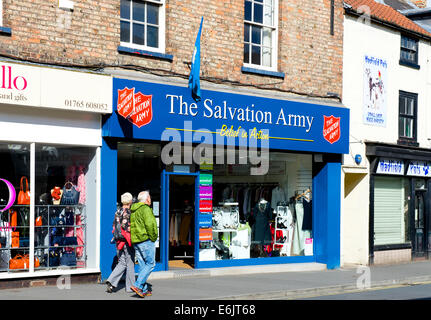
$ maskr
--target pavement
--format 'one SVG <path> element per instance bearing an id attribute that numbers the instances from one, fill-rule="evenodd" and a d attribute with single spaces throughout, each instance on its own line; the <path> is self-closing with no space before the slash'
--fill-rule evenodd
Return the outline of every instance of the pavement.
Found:
<path id="1" fill-rule="evenodd" d="M 327 270 L 325 265 L 317 263 L 275 265 L 189 270 L 177 270 L 153 273 L 148 281 L 152 285 L 153 295 L 144 300 L 268 300 L 303 299 L 314 296 L 329 295 L 380 288 L 427 283 L 431 283 L 431 261 L 421 261 L 394 265 L 378 266 L 348 266 L 333 270 Z M 120 284 L 116 291 L 110 294 L 105 292 L 106 287 L 103 283 L 85 284 L 73 284 L 69 287 L 62 282 L 63 286 L 53 286 L 7 289 L 0 290 L 0 300 L 137 300 L 142 299 L 133 294 L 125 292 L 124 284 Z"/>

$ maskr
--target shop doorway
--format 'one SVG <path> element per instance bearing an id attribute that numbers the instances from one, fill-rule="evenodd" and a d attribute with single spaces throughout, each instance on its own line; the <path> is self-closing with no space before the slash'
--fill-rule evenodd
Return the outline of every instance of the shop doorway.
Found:
<path id="1" fill-rule="evenodd" d="M 414 241 L 413 254 L 413 259 L 419 259 L 426 258 L 426 242 L 425 235 L 427 234 L 426 225 L 426 216 L 427 208 L 425 199 L 426 199 L 426 190 L 415 190 L 415 200 L 414 213 L 413 236 Z"/>
<path id="2" fill-rule="evenodd" d="M 162 186 L 164 197 L 164 205 L 163 212 L 166 217 L 165 240 L 167 245 L 165 254 L 166 260 L 166 269 L 172 270 L 177 269 L 191 269 L 195 268 L 196 248 L 196 213 L 199 203 L 197 190 L 198 174 L 190 173 L 172 173 L 164 172 L 163 184 Z"/>

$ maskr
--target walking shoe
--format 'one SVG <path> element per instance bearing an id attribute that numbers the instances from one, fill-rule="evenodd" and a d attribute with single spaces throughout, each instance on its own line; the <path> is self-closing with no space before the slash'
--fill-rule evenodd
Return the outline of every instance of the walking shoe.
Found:
<path id="1" fill-rule="evenodd" d="M 111 293 L 113 292 L 114 286 L 113 287 L 111 283 L 107 281 L 107 283 L 106 281 L 107 287 L 106 292 Z"/>
<path id="2" fill-rule="evenodd" d="M 131 288 L 129 288 L 139 296 L 143 298 L 145 297 L 145 293 L 142 293 L 144 292 L 140 289 L 134 286 L 131 286 Z"/>
<path id="3" fill-rule="evenodd" d="M 146 296 L 151 296 L 152 295 L 152 291 L 148 291 L 143 294 Z"/>

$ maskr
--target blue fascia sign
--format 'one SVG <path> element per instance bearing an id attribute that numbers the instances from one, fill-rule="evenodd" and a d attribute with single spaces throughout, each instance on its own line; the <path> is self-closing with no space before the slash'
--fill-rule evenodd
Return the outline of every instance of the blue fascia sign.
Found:
<path id="1" fill-rule="evenodd" d="M 431 170 L 430 163 L 429 163 L 425 161 L 411 161 L 408 166 L 408 167 L 406 175 L 409 176 L 427 177 L 431 177 Z"/>
<path id="2" fill-rule="evenodd" d="M 396 159 L 391 159 L 383 158 L 385 159 L 380 159 L 376 169 L 376 173 L 380 174 L 397 175 L 404 175 L 404 171 L 405 171 L 404 167 L 404 163 L 402 160 Z"/>
<path id="3" fill-rule="evenodd" d="M 133 138 L 163 141 L 178 140 L 188 142 L 242 146 L 265 147 L 273 149 L 332 153 L 349 153 L 349 109 L 347 108 L 283 100 L 208 90 L 201 90 L 202 100 L 197 102 L 193 100 L 187 87 L 113 78 L 113 113 L 103 120 L 103 137 Z"/>

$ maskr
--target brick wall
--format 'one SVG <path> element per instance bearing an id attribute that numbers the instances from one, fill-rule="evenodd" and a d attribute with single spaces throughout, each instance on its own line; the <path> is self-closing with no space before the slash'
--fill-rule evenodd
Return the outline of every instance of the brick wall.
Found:
<path id="1" fill-rule="evenodd" d="M 343 14 L 342 1 L 335 0 L 335 35 L 330 35 L 330 0 L 287 0 L 279 1 L 279 61 L 278 71 L 286 73 L 286 78 L 282 79 L 245 74 L 241 72 L 243 57 L 243 30 L 244 0 L 209 1 L 177 0 L 166 0 L 166 53 L 174 56 L 173 61 L 121 54 L 116 51 L 120 41 L 120 0 L 91 1 L 87 0 L 75 0 L 74 11 L 70 12 L 59 9 L 57 0 L 3 0 L 4 14 L 4 26 L 12 29 L 12 36 L 0 36 L 0 54 L 51 63 L 86 64 L 133 64 L 149 68 L 159 69 L 187 76 L 189 71 L 187 64 L 191 59 L 193 47 L 201 16 L 205 19 L 201 42 L 201 76 L 228 80 L 245 84 L 262 85 L 266 87 L 323 95 L 332 92 L 341 95 L 342 73 L 342 38 Z"/>

